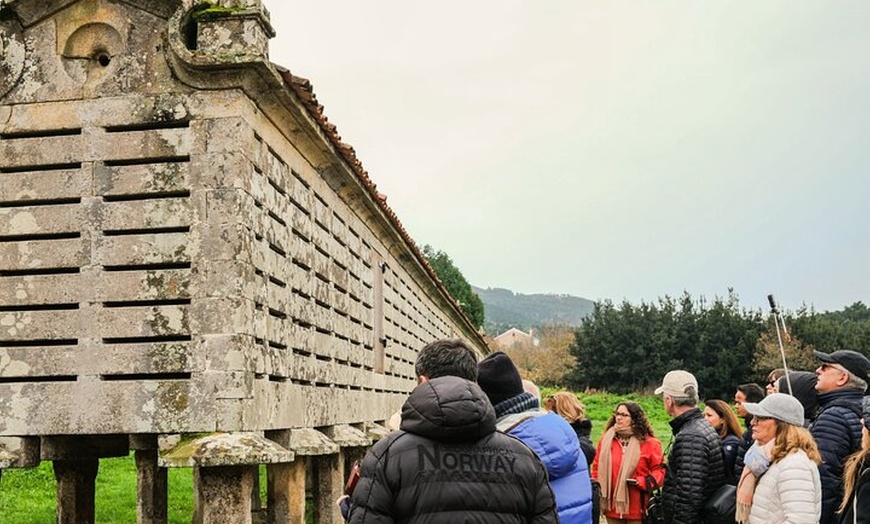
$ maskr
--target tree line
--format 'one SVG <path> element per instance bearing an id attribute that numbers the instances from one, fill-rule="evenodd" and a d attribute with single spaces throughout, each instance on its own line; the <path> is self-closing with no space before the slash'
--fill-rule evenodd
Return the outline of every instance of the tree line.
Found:
<path id="1" fill-rule="evenodd" d="M 626 302 L 617 305 L 607 301 L 597 304 L 594 313 L 580 324 L 568 351 L 576 360 L 564 377 L 565 384 L 574 389 L 604 389 L 615 392 L 648 391 L 658 386 L 663 375 L 673 369 L 687 369 L 697 376 L 704 397 L 730 398 L 736 386 L 746 382 L 762 383 L 769 370 L 783 366 L 778 341 L 782 339 L 789 368 L 797 370 L 814 370 L 818 365 L 812 350 L 829 351 L 851 349 L 870 355 L 870 310 L 860 301 L 840 311 L 821 313 L 805 307 L 783 315 L 787 330 L 778 337 L 773 316 L 741 308 L 736 293 L 729 291 L 728 296 L 708 302 L 703 299 L 694 300 L 688 292 L 677 299 L 665 297 L 654 303 L 641 302 L 639 306 Z"/>
<path id="2" fill-rule="evenodd" d="M 779 343 L 781 338 L 790 370 L 814 370 L 818 364 L 812 350 L 852 349 L 870 356 L 870 309 L 862 302 L 857 302 L 839 311 L 820 313 L 805 306 L 783 315 L 789 333 L 778 336 L 772 315 L 740 307 L 737 294 L 730 289 L 726 297 L 717 297 L 710 301 L 693 298 L 687 291 L 677 298 L 666 296 L 652 302 L 597 302 L 591 315 L 584 318 L 579 327 L 563 325 L 543 325 L 534 330 L 540 343 L 512 347 L 506 350 L 526 378 L 544 386 L 567 387 L 576 390 L 604 390 L 616 393 L 653 391 L 668 370 L 685 369 L 696 375 L 704 398 L 730 398 L 736 386 L 746 382 L 762 383 L 769 370 L 783 366 Z M 422 253 L 445 286 L 475 326 L 483 328 L 484 304 L 447 254 L 426 244 Z"/>
<path id="3" fill-rule="evenodd" d="M 617 393 L 653 391 L 668 370 L 687 369 L 695 374 L 701 386 L 701 396 L 707 398 L 730 398 L 736 386 L 746 382 L 762 383 L 769 370 L 783 366 L 773 317 L 760 311 L 741 308 L 736 294 L 730 290 L 726 297 L 712 300 L 694 299 L 688 292 L 676 298 L 666 296 L 654 302 L 629 303 L 597 302 L 594 312 L 575 328 L 564 326 L 543 326 L 538 331 L 540 338 L 537 346 L 515 347 L 508 350 L 526 376 L 542 385 L 568 387 L 575 390 L 604 390 Z M 783 314 L 788 331 L 783 343 L 789 368 L 797 370 L 814 370 L 818 365 L 812 350 L 830 351 L 847 348 L 870 355 L 870 309 L 860 301 L 839 311 L 820 313 L 805 307 Z"/>

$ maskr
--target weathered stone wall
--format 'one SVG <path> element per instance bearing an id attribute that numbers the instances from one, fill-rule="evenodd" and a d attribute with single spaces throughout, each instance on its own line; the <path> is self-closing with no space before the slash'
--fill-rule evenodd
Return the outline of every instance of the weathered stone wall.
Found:
<path id="1" fill-rule="evenodd" d="M 483 349 L 482 341 L 438 284 L 401 227 L 322 122 L 267 58 L 268 19 L 257 3 L 195 24 L 186 2 L 37 1 L 8 1 L 2 16 L 0 76 L 0 436 L 183 433 L 210 431 L 261 431 L 384 421 L 413 387 L 416 351 L 434 338 L 459 336 Z"/>

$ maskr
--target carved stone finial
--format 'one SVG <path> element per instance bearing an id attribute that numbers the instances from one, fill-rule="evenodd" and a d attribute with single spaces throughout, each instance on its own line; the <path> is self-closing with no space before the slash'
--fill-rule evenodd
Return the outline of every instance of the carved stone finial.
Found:
<path id="1" fill-rule="evenodd" d="M 196 25 L 196 52 L 209 55 L 222 62 L 240 63 L 268 59 L 268 40 L 276 35 L 270 23 L 269 14 L 258 0 L 241 1 L 227 1 L 220 4 L 203 4 L 193 9 L 191 19 Z"/>

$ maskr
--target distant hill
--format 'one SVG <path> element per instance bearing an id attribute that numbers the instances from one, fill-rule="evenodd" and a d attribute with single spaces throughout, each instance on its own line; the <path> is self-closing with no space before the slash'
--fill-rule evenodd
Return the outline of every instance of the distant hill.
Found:
<path id="1" fill-rule="evenodd" d="M 584 298 L 563 294 L 534 294 L 526 295 L 499 288 L 490 288 L 484 289 L 472 286 L 472 290 L 480 297 L 485 307 L 485 320 L 484 327 L 487 333 L 496 335 L 512 327 L 526 331 L 531 327 L 549 324 L 564 324 L 574 326 L 579 325 L 584 317 L 592 313 L 594 309 L 594 302 Z"/>

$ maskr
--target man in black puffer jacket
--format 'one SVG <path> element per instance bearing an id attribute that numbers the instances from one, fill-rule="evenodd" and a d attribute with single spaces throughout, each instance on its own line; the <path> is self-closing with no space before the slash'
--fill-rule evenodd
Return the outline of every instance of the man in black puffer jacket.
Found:
<path id="1" fill-rule="evenodd" d="M 496 430 L 496 417 L 491 403 L 477 384 L 477 363 L 475 353 L 461 340 L 441 340 L 428 345 L 420 352 L 415 370 L 420 382 L 403 406 L 400 429 L 375 444 L 363 461 L 360 479 L 351 497 L 350 524 L 389 523 L 429 523 L 558 524 L 556 503 L 548 482 L 546 470 L 535 454 L 521 441 Z"/>
<path id="2" fill-rule="evenodd" d="M 716 432 L 697 407 L 699 399 L 697 381 L 691 373 L 681 370 L 674 370 L 666 374 L 660 387 L 655 390 L 656 395 L 662 394 L 666 411 L 673 418 L 670 422 L 674 436 L 667 463 L 667 469 L 662 491 L 665 522 L 669 524 L 698 524 L 703 522 L 702 511 L 706 500 L 727 481 L 721 443 Z"/>
<path id="3" fill-rule="evenodd" d="M 819 410 L 815 419 L 810 426 L 810 431 L 818 446 L 822 459 L 819 470 L 822 487 L 822 509 L 821 524 L 830 524 L 837 521 L 835 512 L 842 499 L 842 480 L 843 466 L 847 457 L 861 447 L 862 431 L 862 401 L 867 385 L 870 362 L 864 355 L 850 350 L 838 350 L 829 354 L 815 351 L 815 355 L 823 364 L 816 370 L 817 378 L 816 389 L 818 396 Z"/>

